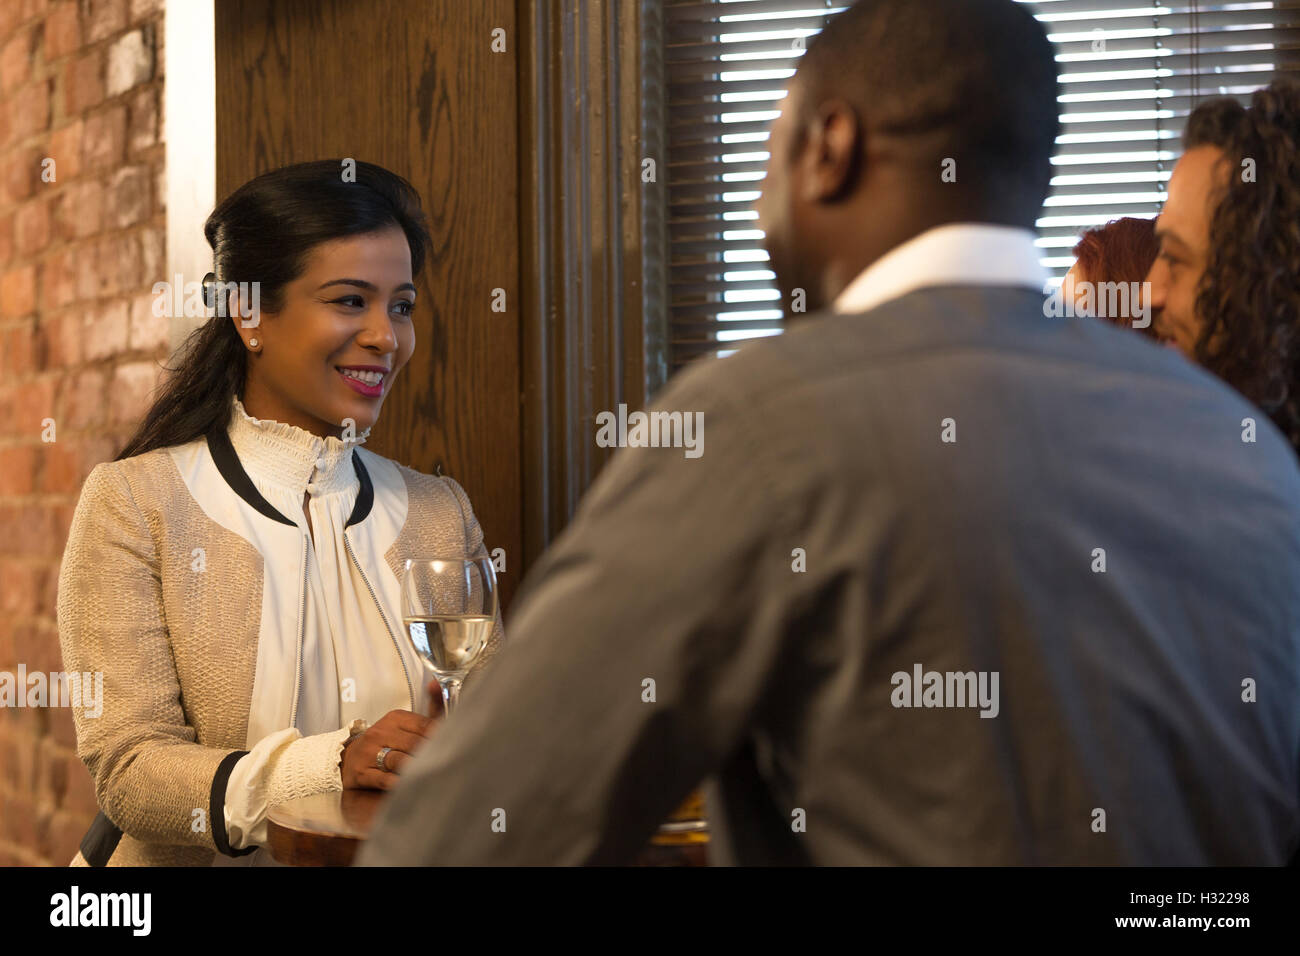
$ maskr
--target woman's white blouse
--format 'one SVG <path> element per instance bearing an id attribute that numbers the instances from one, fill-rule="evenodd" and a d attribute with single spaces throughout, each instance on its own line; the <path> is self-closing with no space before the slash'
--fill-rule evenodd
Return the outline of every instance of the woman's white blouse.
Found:
<path id="1" fill-rule="evenodd" d="M 276 797 L 302 790 L 342 789 L 337 761 L 354 720 L 373 723 L 394 708 L 427 714 L 429 701 L 419 662 L 405 640 L 390 633 L 348 551 L 343 532 L 361 487 L 351 459 L 353 447 L 364 442 L 369 428 L 350 439 L 322 438 L 289 423 L 251 418 L 236 397 L 229 433 L 233 449 L 256 488 L 277 511 L 299 523 L 307 553 L 308 580 L 301 666 L 296 659 L 295 641 L 259 643 L 247 737 L 249 752 L 236 763 L 226 788 L 225 819 L 230 847 L 238 849 L 266 843 L 266 812 Z M 213 865 L 266 865 L 274 863 L 265 850 L 235 858 L 218 854 Z M 301 678 L 296 715 L 285 710 L 295 695 L 283 691 Z M 314 538 L 308 532 L 303 506 L 306 493 Z M 388 610 L 400 620 L 400 608 Z"/>

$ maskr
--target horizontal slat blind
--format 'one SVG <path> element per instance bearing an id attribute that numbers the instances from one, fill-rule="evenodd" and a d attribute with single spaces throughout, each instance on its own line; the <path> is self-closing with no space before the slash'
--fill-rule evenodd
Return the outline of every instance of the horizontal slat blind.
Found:
<path id="1" fill-rule="evenodd" d="M 1121 216 L 1157 216 L 1187 116 L 1204 97 L 1230 94 L 1243 100 L 1281 72 L 1295 72 L 1300 55 L 1300 0 L 1194 2 L 1190 0 L 1021 0 L 1035 12 L 1056 46 L 1060 73 L 1062 130 L 1054 163 L 1052 193 L 1037 225 L 1044 263 L 1058 279 L 1073 261 L 1070 252 L 1081 230 Z M 668 258 L 671 360 L 673 370 L 701 355 L 723 354 L 738 341 L 780 332 L 783 317 L 752 207 L 765 168 L 767 131 L 806 42 L 845 4 L 802 0 L 668 0 L 664 9 L 667 110 Z"/>

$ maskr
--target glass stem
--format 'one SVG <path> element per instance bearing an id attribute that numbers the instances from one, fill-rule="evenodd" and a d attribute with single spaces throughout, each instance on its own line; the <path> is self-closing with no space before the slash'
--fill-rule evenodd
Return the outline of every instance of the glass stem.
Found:
<path id="1" fill-rule="evenodd" d="M 453 709 L 458 703 L 460 694 L 461 680 L 454 678 L 449 678 L 439 681 L 442 691 L 444 706 L 444 714 L 449 716 Z"/>

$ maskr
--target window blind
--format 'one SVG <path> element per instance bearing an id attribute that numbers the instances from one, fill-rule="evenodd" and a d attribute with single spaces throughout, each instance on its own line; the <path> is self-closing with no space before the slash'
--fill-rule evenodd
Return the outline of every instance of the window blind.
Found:
<path id="1" fill-rule="evenodd" d="M 1037 224 L 1043 262 L 1058 280 L 1073 262 L 1071 251 L 1081 230 L 1123 216 L 1157 216 L 1188 114 L 1204 98 L 1227 94 L 1243 100 L 1282 72 L 1295 72 L 1300 48 L 1300 0 L 1196 2 L 1192 0 L 1017 0 L 1033 10 L 1057 48 L 1062 127 L 1053 168 L 1052 192 Z M 667 255 L 670 363 L 672 371 L 702 355 L 725 354 L 740 341 L 781 332 L 782 311 L 752 207 L 765 170 L 767 130 L 806 44 L 844 4 L 811 0 L 666 0 L 664 11 L 664 66 L 667 94 Z"/>

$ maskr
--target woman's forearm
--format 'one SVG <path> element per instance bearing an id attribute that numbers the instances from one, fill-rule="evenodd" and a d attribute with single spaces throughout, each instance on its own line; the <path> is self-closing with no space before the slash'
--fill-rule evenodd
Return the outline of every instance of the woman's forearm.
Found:
<path id="1" fill-rule="evenodd" d="M 235 765 L 226 790 L 225 824 L 231 847 L 237 850 L 266 843 L 266 816 L 271 807 L 293 799 L 342 789 L 339 760 L 353 728 L 346 727 L 335 731 L 303 737 L 294 729 L 277 732 L 263 739 Z"/>

